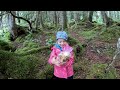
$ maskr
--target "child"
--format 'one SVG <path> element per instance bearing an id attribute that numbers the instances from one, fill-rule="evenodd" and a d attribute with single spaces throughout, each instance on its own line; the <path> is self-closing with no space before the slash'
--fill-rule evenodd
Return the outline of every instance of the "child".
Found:
<path id="1" fill-rule="evenodd" d="M 50 57 L 48 61 L 49 64 L 54 65 L 54 78 L 59 79 L 73 79 L 73 73 L 74 75 L 73 67 L 74 57 L 73 52 L 73 48 L 70 46 L 69 45 L 67 42 L 68 36 L 66 32 L 64 31 L 58 31 L 56 35 L 57 42 L 56 43 L 51 49 L 52 49 L 52 51 L 50 55 Z M 67 54 L 67 56 L 64 57 L 66 58 L 61 58 L 61 55 L 65 53 L 63 52 L 67 52 L 66 56 Z M 64 59 L 66 60 L 63 60 Z"/>

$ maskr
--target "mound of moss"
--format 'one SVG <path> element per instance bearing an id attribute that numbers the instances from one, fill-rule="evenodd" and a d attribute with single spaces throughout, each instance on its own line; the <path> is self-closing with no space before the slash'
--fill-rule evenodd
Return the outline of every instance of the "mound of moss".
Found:
<path id="1" fill-rule="evenodd" d="M 113 23 L 113 25 L 109 27 L 105 30 L 104 31 L 100 36 L 99 38 L 104 41 L 108 42 L 115 41 L 120 37 L 120 26 L 114 25 Z"/>
<path id="2" fill-rule="evenodd" d="M 16 54 L 15 53 L 2 50 L 0 50 L 0 73 L 1 71 L 4 75 L 6 73 L 7 67 L 7 62 L 12 60 L 15 59 Z"/>
<path id="3" fill-rule="evenodd" d="M 107 64 L 103 64 L 97 63 L 98 64 L 93 64 L 90 69 L 90 71 L 86 78 L 89 79 L 117 79 L 117 75 L 118 76 L 115 69 L 113 68 L 108 70 L 110 71 L 106 72 L 105 71 L 106 66 L 107 68 Z"/>
<path id="4" fill-rule="evenodd" d="M 33 56 L 35 55 L 20 56 L 19 56 L 16 54 L 15 53 L 6 51 L 0 50 L 0 72 L 4 73 L 8 78 L 19 79 L 32 79 L 36 78 L 36 74 L 38 73 L 39 68 L 39 64 L 42 63 L 39 59 L 40 58 Z"/>
<path id="5" fill-rule="evenodd" d="M 48 64 L 45 66 L 44 65 L 44 69 L 40 70 L 37 74 L 37 78 L 40 79 L 51 79 L 53 76 L 53 66 L 52 66 Z"/>
<path id="6" fill-rule="evenodd" d="M 12 44 L 2 40 L 0 40 L 0 48 L 1 50 L 5 50 L 8 51 L 13 49 L 13 48 Z"/>
<path id="7" fill-rule="evenodd" d="M 35 79 L 36 77 L 36 73 L 38 72 L 39 68 L 38 69 L 39 63 L 38 61 L 40 60 L 38 58 L 30 55 L 22 57 L 17 57 L 12 60 L 7 62 L 7 68 L 6 72 L 7 76 L 8 76 L 15 79 Z"/>

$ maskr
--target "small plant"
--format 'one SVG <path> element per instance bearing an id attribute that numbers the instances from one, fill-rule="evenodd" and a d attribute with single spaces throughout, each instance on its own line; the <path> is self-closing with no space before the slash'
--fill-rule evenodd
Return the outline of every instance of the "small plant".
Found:
<path id="1" fill-rule="evenodd" d="M 53 40 L 50 38 L 51 39 L 46 39 L 46 45 L 52 45 L 53 44 Z"/>

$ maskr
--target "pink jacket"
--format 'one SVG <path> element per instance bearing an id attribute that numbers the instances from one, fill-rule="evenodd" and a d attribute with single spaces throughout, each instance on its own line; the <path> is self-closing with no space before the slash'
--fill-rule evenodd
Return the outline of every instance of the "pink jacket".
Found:
<path id="1" fill-rule="evenodd" d="M 67 50 L 71 50 L 71 56 L 69 60 L 63 65 L 59 66 L 54 65 L 54 75 L 57 77 L 62 78 L 66 78 L 72 76 L 74 73 L 73 68 L 74 56 L 73 52 L 73 48 L 71 47 L 67 44 L 62 48 L 64 50 L 62 51 Z M 50 49 L 52 49 L 52 51 L 50 55 L 50 57 L 48 61 L 48 63 L 52 65 L 51 60 L 52 62 L 53 57 L 59 56 L 58 55 L 61 51 L 57 48 L 54 46 Z"/>

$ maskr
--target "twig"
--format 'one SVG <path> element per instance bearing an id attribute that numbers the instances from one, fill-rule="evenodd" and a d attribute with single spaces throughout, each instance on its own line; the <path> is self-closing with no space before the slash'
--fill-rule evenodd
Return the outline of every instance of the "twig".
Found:
<path id="1" fill-rule="evenodd" d="M 120 51 L 115 51 L 118 53 L 116 54 L 115 54 L 111 63 L 106 67 L 106 71 L 109 70 L 110 67 L 113 67 L 113 65 L 117 56 L 120 52 Z"/>

